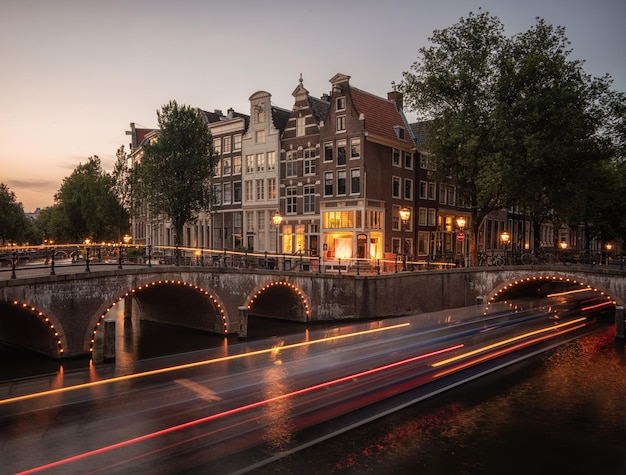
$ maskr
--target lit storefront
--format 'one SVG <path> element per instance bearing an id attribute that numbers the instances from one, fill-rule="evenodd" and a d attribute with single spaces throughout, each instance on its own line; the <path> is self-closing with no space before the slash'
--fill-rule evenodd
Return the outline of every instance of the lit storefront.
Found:
<path id="1" fill-rule="evenodd" d="M 376 201 L 364 201 L 360 200 L 355 202 L 327 203 L 321 203 L 322 221 L 322 241 L 323 245 L 322 256 L 324 260 L 351 259 L 367 259 L 374 260 L 383 258 L 384 203 Z"/>

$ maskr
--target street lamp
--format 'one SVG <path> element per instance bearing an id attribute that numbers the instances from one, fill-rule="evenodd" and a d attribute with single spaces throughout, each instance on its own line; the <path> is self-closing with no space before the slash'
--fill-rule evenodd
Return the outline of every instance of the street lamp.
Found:
<path id="1" fill-rule="evenodd" d="M 611 243 L 607 243 L 606 246 L 607 253 L 606 254 L 606 263 L 608 266 L 610 257 L 610 252 L 612 249 L 612 245 Z"/>
<path id="2" fill-rule="evenodd" d="M 462 252 L 461 252 L 463 264 L 464 267 L 468 267 L 465 264 L 465 236 L 463 232 L 466 224 L 466 220 L 463 216 L 459 216 L 456 220 L 457 228 L 461 232 L 457 234 L 457 241 L 461 241 L 461 248 Z"/>
<path id="3" fill-rule="evenodd" d="M 508 232 L 506 231 L 505 231 L 501 233 L 500 237 L 503 244 L 503 246 L 505 253 L 505 261 L 506 263 L 507 251 L 507 247 L 510 241 L 510 236 Z"/>
<path id="4" fill-rule="evenodd" d="M 401 221 L 402 227 L 402 244 L 403 266 L 403 271 L 406 271 L 406 249 L 405 234 L 406 226 L 410 219 L 411 213 L 410 209 L 404 207 L 399 210 L 399 216 Z"/>
<path id="5" fill-rule="evenodd" d="M 279 252 L 279 229 L 282 222 L 283 218 L 278 211 L 276 211 L 272 218 L 273 223 L 276 228 L 276 254 L 280 253 Z"/>
<path id="6" fill-rule="evenodd" d="M 89 238 L 84 239 L 85 248 L 85 252 L 86 266 L 85 270 L 86 272 L 90 272 L 90 266 L 89 268 L 90 262 L 89 264 L 90 258 L 90 250 L 89 246 L 91 242 Z"/>

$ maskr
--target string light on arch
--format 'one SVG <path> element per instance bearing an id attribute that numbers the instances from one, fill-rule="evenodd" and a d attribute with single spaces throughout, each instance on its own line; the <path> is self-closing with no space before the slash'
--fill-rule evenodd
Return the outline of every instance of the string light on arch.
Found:
<path id="1" fill-rule="evenodd" d="M 218 316 L 221 318 L 224 334 L 228 334 L 228 326 L 226 316 L 224 310 L 218 300 L 209 292 L 197 285 L 181 281 L 167 280 L 159 280 L 141 284 L 130 290 L 113 302 L 106 308 L 104 313 L 99 317 L 93 328 L 90 343 L 89 352 L 93 354 L 96 334 L 99 328 L 106 317 L 106 314 L 110 312 L 124 297 L 128 297 L 135 294 L 139 291 L 146 289 L 150 287 L 164 284 L 173 285 L 179 285 L 191 288 L 198 291 L 208 298 L 214 306 L 218 313 Z"/>
<path id="2" fill-rule="evenodd" d="M 300 288 L 294 284 L 290 282 L 286 281 L 274 281 L 270 283 L 265 285 L 261 289 L 257 290 L 253 296 L 250 300 L 247 305 L 247 309 L 250 310 L 253 304 L 258 297 L 265 292 L 271 288 L 277 286 L 281 286 L 286 287 L 292 290 L 299 298 L 304 308 L 304 312 L 308 317 L 310 314 L 310 308 L 307 300 L 304 294 Z"/>
<path id="3" fill-rule="evenodd" d="M 35 306 L 30 306 L 26 303 L 20 302 L 17 300 L 13 300 L 12 304 L 22 309 L 33 313 L 35 317 L 41 320 L 48 328 L 56 340 L 57 350 L 60 355 L 64 355 L 65 351 L 62 340 L 59 333 L 55 327 L 55 325 L 51 322 L 49 317 L 45 316 L 41 311 L 37 310 Z"/>

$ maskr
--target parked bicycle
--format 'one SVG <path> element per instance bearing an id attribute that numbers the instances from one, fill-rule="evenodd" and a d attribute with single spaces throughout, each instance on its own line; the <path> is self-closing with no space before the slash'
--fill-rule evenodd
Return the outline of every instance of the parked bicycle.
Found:
<path id="1" fill-rule="evenodd" d="M 521 260 L 522 264 L 526 265 L 549 264 L 553 264 L 559 262 L 558 256 L 554 253 L 548 252 L 542 249 L 537 250 L 532 250 L 523 252 L 521 256 Z"/>
<path id="2" fill-rule="evenodd" d="M 488 255 L 483 252 L 479 252 L 478 259 L 478 266 L 497 266 L 499 267 L 504 266 L 505 262 L 504 258 L 499 255 Z"/>

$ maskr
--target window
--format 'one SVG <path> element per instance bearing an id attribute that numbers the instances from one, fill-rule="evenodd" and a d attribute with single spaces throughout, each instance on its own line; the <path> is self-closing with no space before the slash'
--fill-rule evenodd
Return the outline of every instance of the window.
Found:
<path id="1" fill-rule="evenodd" d="M 405 129 L 402 127 L 398 126 L 394 126 L 394 130 L 397 136 L 400 140 L 405 140 Z"/>
<path id="2" fill-rule="evenodd" d="M 345 110 L 346 106 L 346 101 L 345 97 L 338 97 L 336 100 L 336 108 L 338 111 Z"/>
<path id="3" fill-rule="evenodd" d="M 359 159 L 361 154 L 360 145 L 360 139 L 358 138 L 355 139 L 353 138 L 350 143 L 351 143 L 351 151 L 350 156 L 351 154 L 351 159 Z"/>
<path id="4" fill-rule="evenodd" d="M 237 134 L 235 135 L 234 136 L 234 142 L 233 149 L 234 151 L 241 150 L 242 140 L 242 136 L 241 134 Z"/>
<path id="5" fill-rule="evenodd" d="M 286 155 L 286 177 L 297 177 L 297 151 L 289 151 Z"/>
<path id="6" fill-rule="evenodd" d="M 427 199 L 427 189 L 428 183 L 424 181 L 420 181 L 419 198 L 422 199 Z"/>
<path id="7" fill-rule="evenodd" d="M 436 198 L 436 183 L 432 182 L 429 182 L 428 185 L 428 199 L 431 200 L 435 200 Z"/>
<path id="8" fill-rule="evenodd" d="M 325 172 L 324 175 L 324 195 L 327 196 L 332 196 L 333 194 L 333 173 L 331 172 Z"/>
<path id="9" fill-rule="evenodd" d="M 351 181 L 350 184 L 351 188 L 350 193 L 353 194 L 359 194 L 360 192 L 360 169 L 356 168 L 357 169 L 351 169 L 350 174 Z"/>
<path id="10" fill-rule="evenodd" d="M 222 140 L 223 144 L 223 148 L 222 149 L 223 153 L 230 153 L 231 151 L 231 137 L 229 136 L 224 136 Z"/>
<path id="11" fill-rule="evenodd" d="M 267 161 L 267 171 L 271 171 L 275 170 L 276 166 L 276 153 L 273 151 L 269 151 L 271 152 L 267 152 L 267 157 L 266 155 Z"/>
<path id="12" fill-rule="evenodd" d="M 336 118 L 336 131 L 338 132 L 342 132 L 346 130 L 345 120 L 345 116 L 340 116 Z"/>
<path id="13" fill-rule="evenodd" d="M 333 161 L 333 144 L 331 143 L 325 143 L 324 146 L 324 160 L 325 162 L 329 162 Z"/>
<path id="14" fill-rule="evenodd" d="M 229 157 L 224 157 L 223 160 L 223 169 L 222 171 L 224 176 L 230 176 L 232 171 L 231 166 L 231 158 Z"/>
<path id="15" fill-rule="evenodd" d="M 339 170 L 341 171 L 337 171 L 337 195 L 345 195 L 346 193 L 346 178 L 347 180 L 346 171 L 344 170 Z"/>
<path id="16" fill-rule="evenodd" d="M 297 137 L 304 136 L 305 134 L 305 117 L 297 117 L 296 120 L 296 135 Z"/>
<path id="17" fill-rule="evenodd" d="M 256 156 L 256 171 L 259 172 L 263 172 L 265 169 L 265 154 L 263 153 L 257 153 Z"/>
<path id="18" fill-rule="evenodd" d="M 221 200 L 221 188 L 219 184 L 214 184 L 213 186 L 212 184 L 213 190 L 213 195 L 215 198 L 215 205 L 219 205 L 222 203 Z"/>
<path id="19" fill-rule="evenodd" d="M 255 143 L 265 143 L 266 139 L 265 130 L 260 130 L 255 132 Z"/>
<path id="20" fill-rule="evenodd" d="M 401 166 L 400 157 L 400 150 L 396 149 L 393 149 L 392 152 L 392 165 L 395 166 L 399 167 Z"/>
<path id="21" fill-rule="evenodd" d="M 445 184 L 441 184 L 440 182 L 439 187 L 439 203 L 442 204 L 446 204 L 447 202 L 447 185 Z"/>
<path id="22" fill-rule="evenodd" d="M 316 167 L 317 149 L 313 148 L 304 150 L 304 175 L 314 175 L 316 172 Z"/>
<path id="23" fill-rule="evenodd" d="M 420 207 L 418 211 L 418 225 L 421 226 L 426 226 L 427 224 L 427 209 L 425 208 Z"/>
<path id="24" fill-rule="evenodd" d="M 286 188 L 286 214 L 297 214 L 297 186 L 290 186 Z"/>
<path id="25" fill-rule="evenodd" d="M 277 197 L 277 191 L 276 178 L 269 178 L 268 181 L 268 199 L 276 199 Z"/>
<path id="26" fill-rule="evenodd" d="M 217 177 L 221 176 L 222 162 L 221 158 L 216 161 L 215 174 L 216 178 Z"/>
<path id="27" fill-rule="evenodd" d="M 405 179 L 404 182 L 404 199 L 408 200 L 412 200 L 413 198 L 413 180 L 409 179 Z"/>
<path id="28" fill-rule="evenodd" d="M 346 163 L 346 142 L 342 140 L 337 142 L 337 164 L 338 166 L 345 165 Z"/>
<path id="29" fill-rule="evenodd" d="M 456 187 L 453 185 L 449 185 L 448 190 L 448 204 L 452 206 L 456 206 L 456 200 L 457 202 L 456 193 Z"/>
<path id="30" fill-rule="evenodd" d="M 417 246 L 418 246 L 417 250 L 419 255 L 424 255 L 428 254 L 429 233 L 422 231 L 418 233 L 418 242 Z"/>
<path id="31" fill-rule="evenodd" d="M 253 181 L 251 180 L 246 180 L 245 183 L 245 201 L 250 202 L 254 201 Z"/>
<path id="32" fill-rule="evenodd" d="M 246 225 L 247 231 L 251 232 L 255 232 L 254 213 L 252 212 L 247 212 L 245 213 Z"/>
<path id="33" fill-rule="evenodd" d="M 241 156 L 237 156 L 233 158 L 233 174 L 241 174 L 242 168 L 242 158 Z"/>
<path id="34" fill-rule="evenodd" d="M 236 203 L 241 203 L 242 199 L 242 185 L 240 181 L 238 182 L 234 182 L 233 185 L 233 202 Z"/>
<path id="35" fill-rule="evenodd" d="M 413 154 L 410 152 L 404 152 L 404 167 L 407 169 L 413 169 Z"/>
<path id="36" fill-rule="evenodd" d="M 214 138 L 213 143 L 214 149 L 217 154 L 220 155 L 222 151 L 221 144 L 221 138 Z"/>
<path id="37" fill-rule="evenodd" d="M 394 177 L 396 176 L 392 177 L 392 197 L 395 198 L 400 198 L 401 196 L 401 178 L 399 177 Z"/>
<path id="38" fill-rule="evenodd" d="M 303 213 L 315 213 L 315 185 L 304 185 L 303 208 Z"/>
<path id="39" fill-rule="evenodd" d="M 428 226 L 435 226 L 436 222 L 436 209 L 432 208 L 429 208 L 428 211 Z"/>
<path id="40" fill-rule="evenodd" d="M 257 201 L 261 201 L 265 200 L 265 183 L 263 179 L 260 179 L 256 180 L 256 199 Z"/>
<path id="41" fill-rule="evenodd" d="M 230 204 L 231 202 L 231 195 L 232 187 L 231 183 L 227 182 L 229 183 L 223 183 L 223 194 L 222 198 L 224 204 Z"/>
<path id="42" fill-rule="evenodd" d="M 246 173 L 253 173 L 254 171 L 254 155 L 251 154 L 246 156 Z"/>

